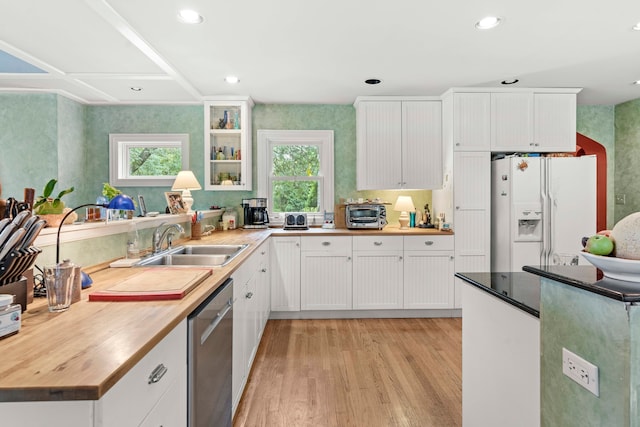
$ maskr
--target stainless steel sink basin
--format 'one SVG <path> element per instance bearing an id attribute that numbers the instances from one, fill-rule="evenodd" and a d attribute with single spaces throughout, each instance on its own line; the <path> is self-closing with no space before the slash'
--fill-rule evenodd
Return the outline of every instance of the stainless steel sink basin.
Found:
<path id="1" fill-rule="evenodd" d="M 219 267 L 224 266 L 230 262 L 249 245 L 191 245 L 181 246 L 146 257 L 133 266 L 198 266 Z"/>

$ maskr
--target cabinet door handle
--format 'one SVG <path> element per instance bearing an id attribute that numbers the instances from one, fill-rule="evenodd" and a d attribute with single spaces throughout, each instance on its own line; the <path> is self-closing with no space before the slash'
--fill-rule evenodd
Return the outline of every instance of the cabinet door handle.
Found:
<path id="1" fill-rule="evenodd" d="M 461 145 L 460 142 L 458 142 L 454 145 L 459 146 Z"/>
<path id="2" fill-rule="evenodd" d="M 324 246 L 329 246 L 331 243 L 327 241 L 323 241 L 322 244 Z"/>
<path id="3" fill-rule="evenodd" d="M 252 292 L 248 292 L 246 295 L 247 300 L 248 299 L 251 299 L 253 295 L 253 293 Z"/>
<path id="4" fill-rule="evenodd" d="M 381 241 L 375 241 L 374 244 L 376 246 L 380 246 L 384 243 Z"/>
<path id="5" fill-rule="evenodd" d="M 399 261 L 402 261 L 403 259 L 403 257 L 401 256 L 399 256 Z"/>
<path id="6" fill-rule="evenodd" d="M 347 262 L 351 261 L 351 259 L 352 259 L 349 255 L 346 260 L 347 260 Z"/>
<path id="7" fill-rule="evenodd" d="M 268 271 L 266 270 L 268 269 L 264 268 L 260 270 L 262 271 L 261 272 L 265 273 Z"/>
<path id="8" fill-rule="evenodd" d="M 300 244 L 298 243 L 295 244 L 297 245 L 295 246 L 300 247 Z"/>
<path id="9" fill-rule="evenodd" d="M 425 245 L 430 246 L 434 244 L 434 242 L 432 241 L 425 241 L 425 243 L 424 241 Z"/>
<path id="10" fill-rule="evenodd" d="M 148 384 L 151 384 L 158 383 L 168 370 L 162 363 L 155 368 L 149 376 L 148 379 Z"/>
<path id="11" fill-rule="evenodd" d="M 456 208 L 454 209 L 459 210 L 460 208 L 460 206 L 456 206 Z"/>
<path id="12" fill-rule="evenodd" d="M 450 260 L 454 260 L 454 256 L 450 256 Z"/>
<path id="13" fill-rule="evenodd" d="M 265 255 L 266 253 L 266 251 L 262 251 L 261 254 L 261 255 Z"/>

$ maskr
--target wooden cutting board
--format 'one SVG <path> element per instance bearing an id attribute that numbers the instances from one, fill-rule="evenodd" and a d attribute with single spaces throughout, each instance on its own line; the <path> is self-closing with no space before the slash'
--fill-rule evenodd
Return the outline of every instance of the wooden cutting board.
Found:
<path id="1" fill-rule="evenodd" d="M 148 268 L 108 289 L 94 292 L 89 295 L 89 301 L 141 301 L 162 300 L 181 299 L 205 279 L 212 274 L 212 269 L 206 268 Z"/>

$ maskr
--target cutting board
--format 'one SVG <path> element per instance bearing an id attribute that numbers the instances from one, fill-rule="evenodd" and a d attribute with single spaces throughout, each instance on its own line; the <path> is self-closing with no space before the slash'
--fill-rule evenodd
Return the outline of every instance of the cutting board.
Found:
<path id="1" fill-rule="evenodd" d="M 212 270 L 207 268 L 148 268 L 108 289 L 92 292 L 89 296 L 89 301 L 141 301 L 164 300 L 181 299 L 205 279 L 212 274 Z"/>

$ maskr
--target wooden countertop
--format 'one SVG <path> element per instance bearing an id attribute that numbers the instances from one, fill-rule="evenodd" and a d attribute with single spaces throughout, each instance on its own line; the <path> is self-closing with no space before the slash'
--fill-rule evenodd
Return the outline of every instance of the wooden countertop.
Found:
<path id="1" fill-rule="evenodd" d="M 91 287 L 82 291 L 81 301 L 74 303 L 68 311 L 61 313 L 48 313 L 46 299 L 37 298 L 23 315 L 20 333 L 0 340 L 0 401 L 98 400 L 178 324 L 185 318 L 234 272 L 241 263 L 262 243 L 270 236 L 315 235 L 452 235 L 452 232 L 416 228 L 404 230 L 387 226 L 384 230 L 357 230 L 312 228 L 308 230 L 288 230 L 276 229 L 217 232 L 188 244 L 250 244 L 250 246 L 227 266 L 213 269 L 213 274 L 181 300 L 134 302 L 88 302 L 88 295 L 97 290 L 106 289 L 141 271 L 135 268 L 106 268 L 90 273 L 94 283 Z"/>
<path id="2" fill-rule="evenodd" d="M 441 231 L 436 229 L 420 228 L 413 228 L 401 229 L 397 226 L 385 226 L 382 230 L 372 229 L 348 229 L 344 228 L 328 229 L 324 229 L 320 227 L 312 227 L 307 230 L 285 230 L 282 228 L 271 228 L 271 235 L 276 236 L 285 236 L 298 235 L 302 236 L 309 235 L 343 235 L 348 236 L 371 235 L 397 235 L 402 236 L 406 235 L 410 236 L 415 235 L 453 235 L 454 231 Z"/>

